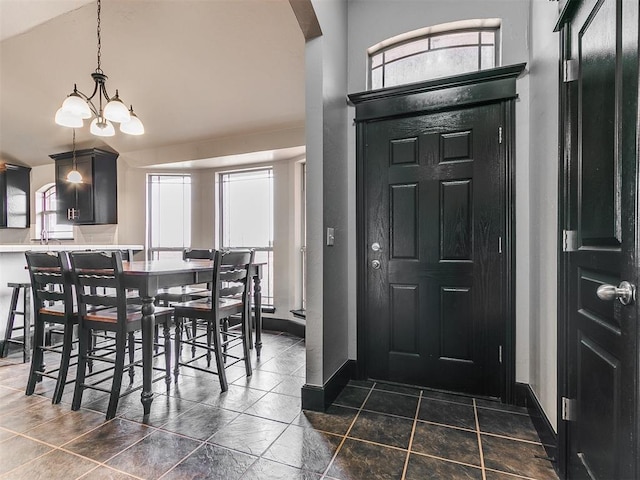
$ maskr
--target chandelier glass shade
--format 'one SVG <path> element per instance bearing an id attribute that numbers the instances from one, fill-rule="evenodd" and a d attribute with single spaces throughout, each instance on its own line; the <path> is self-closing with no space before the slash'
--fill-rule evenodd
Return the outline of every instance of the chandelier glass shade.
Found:
<path id="1" fill-rule="evenodd" d="M 118 89 L 112 98 L 108 93 L 105 85 L 108 78 L 101 69 L 101 28 L 100 24 L 101 0 L 97 0 L 97 68 L 91 75 L 94 82 L 94 90 L 90 96 L 78 91 L 76 84 L 72 93 L 68 95 L 55 115 L 55 122 L 59 125 L 72 128 L 81 128 L 84 124 L 84 120 L 93 118 L 90 124 L 90 131 L 93 135 L 106 137 L 115 135 L 114 123 L 120 124 L 120 131 L 130 135 L 144 135 L 144 126 L 138 117 L 134 114 L 132 105 L 129 110 L 119 97 Z"/>

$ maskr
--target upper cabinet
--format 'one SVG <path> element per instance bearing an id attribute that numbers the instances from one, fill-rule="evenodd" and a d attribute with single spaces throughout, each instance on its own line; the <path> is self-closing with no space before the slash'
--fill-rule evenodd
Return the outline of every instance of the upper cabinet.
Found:
<path id="1" fill-rule="evenodd" d="M 30 172 L 31 168 L 20 166 L 0 163 L 0 228 L 29 228 L 30 224 Z"/>
<path id="2" fill-rule="evenodd" d="M 72 183 L 67 180 L 67 175 L 74 168 L 72 151 L 49 156 L 55 161 L 56 175 L 56 185 L 57 219 L 59 223 L 92 224 L 117 224 L 117 153 L 94 148 L 92 149 L 80 150 L 76 152 L 76 170 L 82 175 L 82 183 Z"/>

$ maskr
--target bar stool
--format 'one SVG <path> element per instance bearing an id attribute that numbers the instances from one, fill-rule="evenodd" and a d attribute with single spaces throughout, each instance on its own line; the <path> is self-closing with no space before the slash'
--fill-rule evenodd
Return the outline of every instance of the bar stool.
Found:
<path id="1" fill-rule="evenodd" d="M 15 283 L 9 282 L 8 287 L 13 289 L 8 317 L 5 332 L 4 341 L 0 357 L 7 357 L 8 351 L 9 343 L 18 344 L 23 346 L 23 362 L 27 363 L 30 359 L 31 349 L 31 335 L 30 294 L 31 283 Z M 12 338 L 12 333 L 17 330 L 22 330 L 23 333 L 22 340 Z M 16 315 L 23 316 L 23 321 L 21 326 L 15 326 L 15 319 Z M 22 311 L 18 310 L 18 302 L 21 289 L 23 293 Z"/>

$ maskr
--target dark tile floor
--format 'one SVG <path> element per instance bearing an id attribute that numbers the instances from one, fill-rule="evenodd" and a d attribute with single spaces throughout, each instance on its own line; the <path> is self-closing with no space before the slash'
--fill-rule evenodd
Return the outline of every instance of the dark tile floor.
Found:
<path id="1" fill-rule="evenodd" d="M 72 388 L 68 386 L 61 405 L 50 405 L 52 382 L 42 381 L 33 397 L 23 395 L 29 366 L 21 364 L 19 353 L 0 360 L 0 479 L 225 479 L 349 480 L 362 479 L 480 479 L 484 480 L 557 479 L 529 416 L 522 410 L 472 398 L 369 382 L 351 382 L 326 413 L 301 411 L 300 392 L 305 373 L 304 341 L 290 335 L 265 332 L 262 357 L 258 362 L 253 354 L 254 375 L 246 380 L 243 367 L 229 367 L 229 391 L 221 395 L 216 376 L 185 369 L 168 395 L 160 381 L 156 386 L 157 395 L 148 418 L 143 418 L 138 392 L 121 400 L 116 418 L 105 423 L 106 395 L 86 393 L 81 410 L 70 411 Z"/>

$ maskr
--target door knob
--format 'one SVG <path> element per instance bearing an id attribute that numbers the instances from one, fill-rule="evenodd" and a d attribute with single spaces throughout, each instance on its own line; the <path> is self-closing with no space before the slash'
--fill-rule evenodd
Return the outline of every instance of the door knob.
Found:
<path id="1" fill-rule="evenodd" d="M 372 260 L 371 265 L 373 269 L 379 269 L 381 268 L 381 264 L 379 260 Z"/>
<path id="2" fill-rule="evenodd" d="M 604 284 L 598 287 L 596 294 L 601 300 L 612 301 L 617 298 L 623 305 L 629 305 L 635 301 L 636 291 L 635 286 L 626 281 L 622 281 L 618 287 L 613 286 L 615 285 Z"/>

